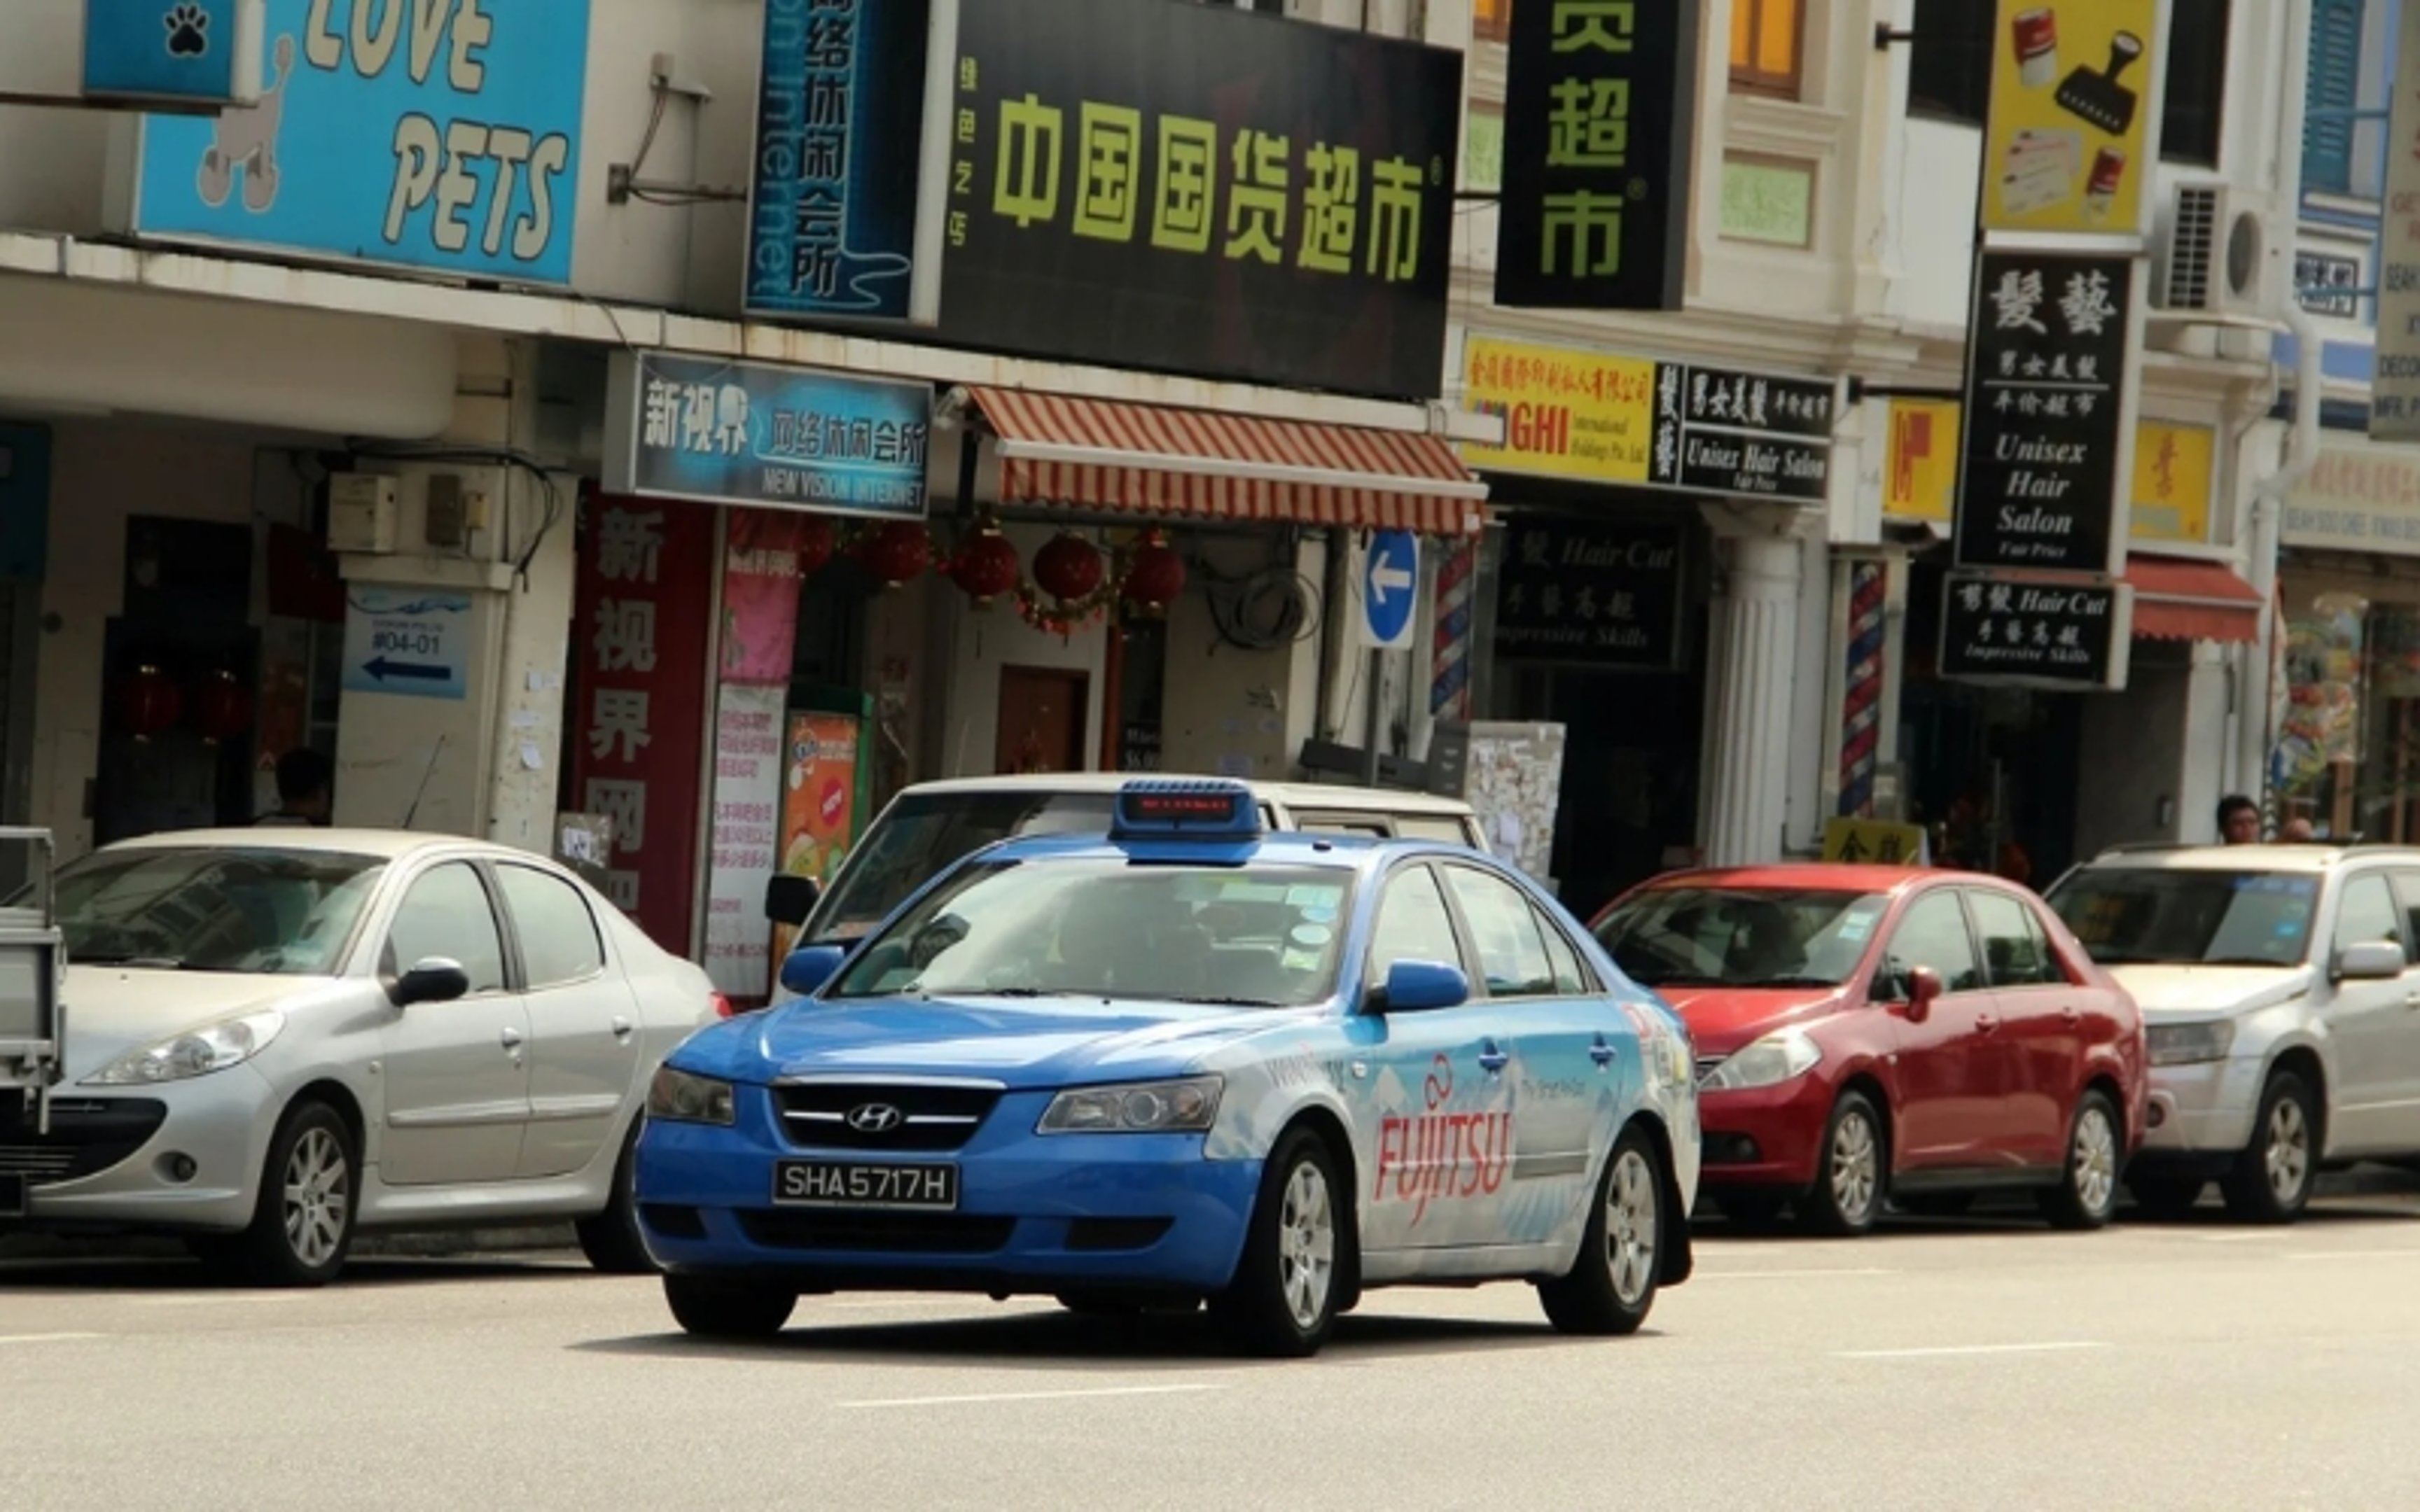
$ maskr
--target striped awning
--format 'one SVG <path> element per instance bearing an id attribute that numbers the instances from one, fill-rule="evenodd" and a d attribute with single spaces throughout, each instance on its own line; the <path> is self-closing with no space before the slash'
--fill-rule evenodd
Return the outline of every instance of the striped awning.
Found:
<path id="1" fill-rule="evenodd" d="M 2257 642 L 2260 617 L 2267 608 L 2260 594 L 2226 566 L 2218 563 L 2133 553 L 2128 560 L 2123 577 L 2136 590 L 2133 629 L 2136 638 L 2251 644 Z"/>
<path id="2" fill-rule="evenodd" d="M 1467 470 L 1448 442 L 1428 435 L 1193 410 L 994 388 L 971 388 L 970 395 L 997 436 L 1002 465 L 1001 501 L 1226 521 L 1270 521 L 1310 526 L 1403 530 L 1452 538 L 1483 531 L 1487 487 Z"/>

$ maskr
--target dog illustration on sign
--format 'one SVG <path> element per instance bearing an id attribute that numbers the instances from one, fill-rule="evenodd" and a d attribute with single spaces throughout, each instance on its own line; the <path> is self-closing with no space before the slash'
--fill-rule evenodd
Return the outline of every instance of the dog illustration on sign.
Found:
<path id="1" fill-rule="evenodd" d="M 239 167 L 243 174 L 243 204 L 251 213 L 266 213 L 274 204 L 278 190 L 277 143 L 295 51 L 292 36 L 280 36 L 273 51 L 276 77 L 254 107 L 223 111 L 214 120 L 212 143 L 205 148 L 196 179 L 197 192 L 204 204 L 216 210 L 226 203 Z"/>

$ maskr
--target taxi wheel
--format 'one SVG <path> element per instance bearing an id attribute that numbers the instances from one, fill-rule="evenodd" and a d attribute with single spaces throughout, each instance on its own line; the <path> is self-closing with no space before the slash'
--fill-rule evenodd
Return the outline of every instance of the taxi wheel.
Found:
<path id="1" fill-rule="evenodd" d="M 763 1339 L 777 1335 L 788 1322 L 799 1300 L 795 1291 L 740 1282 L 685 1275 L 666 1275 L 663 1280 L 666 1301 L 676 1321 L 689 1335 L 716 1339 Z"/>
<path id="2" fill-rule="evenodd" d="M 1871 1231 L 1880 1217 L 1887 1196 L 1889 1161 L 1887 1138 L 1875 1107 L 1862 1092 L 1845 1091 L 1836 1103 L 1820 1151 L 1814 1186 L 1798 1208 L 1802 1218 L 1811 1231 L 1834 1237 L 1860 1237 Z"/>
<path id="3" fill-rule="evenodd" d="M 644 1115 L 634 1118 L 622 1146 L 613 1177 L 613 1190 L 607 1206 L 601 1212 L 575 1223 L 575 1231 L 580 1248 L 594 1269 L 608 1275 L 644 1275 L 656 1273 L 658 1269 L 642 1238 L 635 1203 L 635 1149 L 644 1123 Z"/>
<path id="4" fill-rule="evenodd" d="M 1215 1319 L 1245 1353 L 1269 1357 L 1303 1357 L 1316 1353 L 1331 1333 L 1343 1288 L 1338 1272 L 1350 1245 L 1342 1203 L 1350 1199 L 1336 1177 L 1336 1162 L 1324 1139 L 1308 1128 L 1295 1128 L 1284 1137 L 1266 1165 L 1235 1276 L 1229 1288 L 1213 1299 Z"/>
<path id="5" fill-rule="evenodd" d="M 213 1238 L 199 1247 L 206 1262 L 239 1281 L 262 1288 L 316 1288 L 333 1281 L 344 1266 L 352 1241 L 358 1196 L 357 1163 L 351 1131 L 340 1115 L 323 1101 L 299 1103 L 287 1115 L 272 1138 L 263 1168 L 255 1219 L 242 1233 Z"/>
<path id="6" fill-rule="evenodd" d="M 2068 1157 L 2061 1183 L 2041 1193 L 2041 1210 L 2055 1227 L 2076 1230 L 2099 1229 L 2108 1224 L 2117 1208 L 2123 1147 L 2116 1105 L 2104 1091 L 2089 1090 L 2080 1099 L 2072 1119 Z"/>
<path id="7" fill-rule="evenodd" d="M 1537 1287 L 1548 1321 L 1562 1334 L 1623 1336 L 1635 1333 L 1646 1320 L 1656 1296 L 1662 1260 L 1664 1178 L 1653 1142 L 1636 1125 L 1625 1130 L 1607 1159 L 1578 1256 L 1570 1273 Z"/>
<path id="8" fill-rule="evenodd" d="M 2262 1097 L 2250 1145 L 2237 1157 L 2234 1166 L 2220 1181 L 2228 1214 L 2239 1221 L 2273 1225 L 2295 1222 L 2307 1205 L 2315 1186 L 2320 1151 L 2319 1116 L 2316 1098 L 2301 1076 L 2290 1070 L 2273 1073 Z"/>

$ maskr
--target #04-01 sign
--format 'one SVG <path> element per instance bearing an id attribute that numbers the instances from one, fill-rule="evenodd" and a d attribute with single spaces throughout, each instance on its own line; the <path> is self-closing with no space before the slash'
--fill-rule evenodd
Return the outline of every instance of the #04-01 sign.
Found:
<path id="1" fill-rule="evenodd" d="M 1230 8 L 1150 0 L 960 0 L 939 331 L 954 345 L 1388 397 L 1435 397 L 1446 322 L 1463 67 L 1457 53 L 1325 25 L 1286 23 Z"/>
<path id="2" fill-rule="evenodd" d="M 926 466 L 931 423 L 931 392 L 924 384 L 869 379 L 766 364 L 680 357 L 659 352 L 622 353 L 610 363 L 605 460 L 607 490 L 621 494 L 889 517 L 922 517 L 927 506 Z"/>
<path id="3" fill-rule="evenodd" d="M 570 283 L 589 26 L 589 0 L 473 6 L 425 0 L 269 0 L 267 31 L 270 66 L 257 106 L 208 118 L 152 116 L 144 119 L 128 229 L 147 238 L 198 240 L 541 285 Z"/>
<path id="4" fill-rule="evenodd" d="M 2133 588 L 2126 584 L 2076 584 L 1955 573 L 1947 577 L 1938 666 L 1942 677 L 2070 689 L 2125 687 L 2132 634 Z"/>
<path id="5" fill-rule="evenodd" d="M 1681 308 L 1684 272 L 1699 9 L 1696 0 L 1521 0 L 1511 15 L 1496 301 L 1506 307 L 1669 310 Z"/>
<path id="6" fill-rule="evenodd" d="M 2132 472 L 2127 357 L 2138 296 L 2139 263 L 2126 256 L 1985 250 L 1978 258 L 1962 421 L 1962 471 L 1954 531 L 1956 565 L 2114 574 L 2118 566 L 2121 484 Z"/>

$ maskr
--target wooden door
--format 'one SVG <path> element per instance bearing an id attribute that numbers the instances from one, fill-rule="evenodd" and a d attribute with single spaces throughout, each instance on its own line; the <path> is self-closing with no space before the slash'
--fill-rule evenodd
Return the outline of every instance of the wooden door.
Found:
<path id="1" fill-rule="evenodd" d="M 1085 771 L 1084 756 L 1089 685 L 1088 674 L 1080 671 L 1010 666 L 1001 669 L 999 685 L 996 772 L 1002 774 Z"/>

